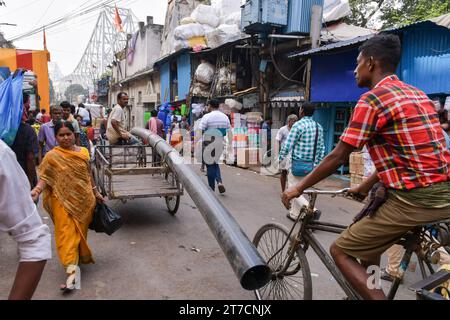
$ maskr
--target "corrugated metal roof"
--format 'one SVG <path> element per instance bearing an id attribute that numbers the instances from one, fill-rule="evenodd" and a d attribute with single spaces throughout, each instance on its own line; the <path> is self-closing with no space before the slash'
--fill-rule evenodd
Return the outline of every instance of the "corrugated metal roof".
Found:
<path id="1" fill-rule="evenodd" d="M 336 50 L 342 48 L 350 47 L 363 42 L 374 36 L 374 34 L 370 34 L 368 35 L 356 37 L 352 39 L 329 44 L 324 46 L 306 51 L 300 52 L 296 52 L 289 55 L 288 54 L 288 58 L 296 58 L 309 56 L 315 54 L 326 51 Z M 438 17 L 427 20 L 414 23 L 397 28 L 388 29 L 381 32 L 397 33 L 402 32 L 406 29 L 417 27 L 424 27 L 428 26 L 433 27 L 450 29 L 450 13 Z"/>
<path id="2" fill-rule="evenodd" d="M 400 66 L 400 74 L 403 81 L 419 88 L 428 94 L 450 93 L 450 30 L 435 26 L 435 29 L 425 28 L 421 28 L 407 29 L 402 32 L 403 36 L 403 47 L 402 58 Z"/>
<path id="3" fill-rule="evenodd" d="M 349 40 L 343 41 L 338 42 L 330 44 L 317 48 L 306 51 L 300 52 L 295 53 L 288 55 L 288 58 L 295 58 L 309 56 L 318 53 L 326 51 L 336 50 L 339 49 L 353 46 L 363 42 L 369 39 L 374 36 L 373 34 L 369 34 L 369 35 L 357 37 Z"/>

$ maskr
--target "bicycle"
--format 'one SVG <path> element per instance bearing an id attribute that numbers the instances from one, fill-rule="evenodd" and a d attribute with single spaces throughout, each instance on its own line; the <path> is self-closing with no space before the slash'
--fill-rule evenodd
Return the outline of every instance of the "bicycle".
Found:
<path id="1" fill-rule="evenodd" d="M 297 300 L 312 300 L 312 280 L 308 261 L 306 257 L 307 250 L 311 247 L 321 260 L 350 300 L 361 300 L 361 297 L 346 280 L 335 264 L 332 258 L 312 233 L 316 230 L 339 234 L 345 230 L 347 226 L 313 220 L 315 203 L 318 195 L 346 195 L 349 189 L 343 189 L 336 191 L 306 190 L 303 194 L 309 196 L 309 206 L 304 206 L 290 230 L 278 223 L 269 223 L 260 228 L 255 235 L 253 242 L 264 259 L 272 270 L 271 279 L 264 287 L 255 291 L 256 299 L 261 300 L 286 300 L 290 299 Z M 401 238 L 398 243 L 404 246 L 406 251 L 402 259 L 399 275 L 392 283 L 387 298 L 393 299 L 408 267 L 413 253 L 420 247 L 429 248 L 428 253 L 421 250 L 417 252 L 422 275 L 425 279 L 426 274 L 425 265 L 429 268 L 429 273 L 435 273 L 429 259 L 438 248 L 450 244 L 450 231 L 448 227 L 443 229 L 438 226 L 443 225 L 448 226 L 450 219 L 442 221 L 437 221 L 431 224 L 416 227 Z"/>

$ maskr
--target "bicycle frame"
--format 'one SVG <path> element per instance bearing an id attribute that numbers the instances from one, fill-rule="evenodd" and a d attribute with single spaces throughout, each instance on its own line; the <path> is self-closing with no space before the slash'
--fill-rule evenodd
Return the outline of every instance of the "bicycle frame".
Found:
<path id="1" fill-rule="evenodd" d="M 305 253 L 310 245 L 322 262 L 332 275 L 339 285 L 351 300 L 362 300 L 362 298 L 347 281 L 336 265 L 330 254 L 326 251 L 319 241 L 312 233 L 313 230 L 319 230 L 331 233 L 341 234 L 348 226 L 316 221 L 313 220 L 314 209 L 318 194 L 326 194 L 334 196 L 339 194 L 343 194 L 349 189 L 345 189 L 337 191 L 324 191 L 308 190 L 303 193 L 310 196 L 309 206 L 301 212 L 294 224 L 291 231 L 293 231 L 297 224 L 300 226 L 294 238 L 289 245 L 289 251 L 294 250 L 300 245 L 304 245 Z M 394 298 L 399 286 L 404 273 L 407 269 L 416 245 L 420 243 L 421 233 L 421 228 L 417 228 L 420 230 L 415 230 L 412 235 L 406 239 L 404 244 L 406 251 L 402 259 L 400 267 L 400 277 L 395 279 L 390 288 L 387 298 L 391 300 Z M 286 265 L 288 266 L 293 258 L 291 254 Z"/>

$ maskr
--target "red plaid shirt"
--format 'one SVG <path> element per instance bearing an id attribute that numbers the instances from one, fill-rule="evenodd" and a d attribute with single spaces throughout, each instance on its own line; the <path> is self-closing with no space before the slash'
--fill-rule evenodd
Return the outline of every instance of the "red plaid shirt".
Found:
<path id="1" fill-rule="evenodd" d="M 450 180 L 450 175 L 448 166 L 450 162 L 450 155 L 445 146 L 445 140 L 434 105 L 425 93 L 400 81 L 397 76 L 393 75 L 386 78 L 376 85 L 374 89 L 362 95 L 355 109 L 351 122 L 341 138 L 342 141 L 355 147 L 360 148 L 367 144 L 369 152 L 382 182 L 389 188 L 406 190 L 428 186 L 432 184 Z"/>

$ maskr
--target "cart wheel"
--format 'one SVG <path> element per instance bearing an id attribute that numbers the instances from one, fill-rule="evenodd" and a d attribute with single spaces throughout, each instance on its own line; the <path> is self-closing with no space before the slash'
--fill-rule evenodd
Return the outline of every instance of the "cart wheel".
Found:
<path id="1" fill-rule="evenodd" d="M 179 195 L 177 196 L 169 196 L 165 197 L 166 203 L 168 210 L 171 215 L 175 215 L 177 213 L 180 203 L 180 197 Z"/>

